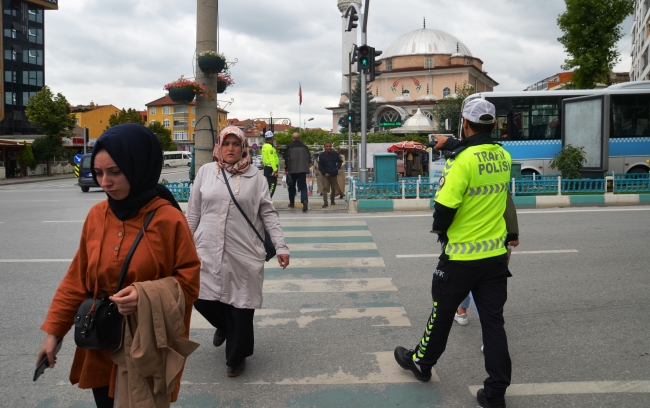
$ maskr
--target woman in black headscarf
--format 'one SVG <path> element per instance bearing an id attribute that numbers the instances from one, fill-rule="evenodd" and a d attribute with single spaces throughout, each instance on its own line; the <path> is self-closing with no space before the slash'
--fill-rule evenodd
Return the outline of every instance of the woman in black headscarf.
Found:
<path id="1" fill-rule="evenodd" d="M 48 335 L 38 354 L 37 365 L 46 355 L 51 369 L 55 363 L 54 350 L 58 341 L 63 338 L 72 326 L 75 313 L 90 291 L 96 296 L 103 291 L 107 292 L 120 313 L 126 316 L 136 312 L 138 301 L 138 293 L 131 283 L 174 277 L 182 287 L 185 301 L 185 332 L 183 337 L 188 338 L 192 304 L 198 298 L 200 263 L 187 222 L 171 193 L 163 186 L 158 184 L 163 162 L 163 152 L 156 136 L 143 125 L 123 124 L 108 129 L 98 140 L 93 150 L 91 162 L 93 178 L 106 192 L 108 199 L 93 206 L 86 217 L 78 250 L 52 301 L 47 317 L 41 328 Z M 82 388 L 92 388 L 97 407 L 112 407 L 115 390 L 116 366 L 109 357 L 111 350 L 92 350 L 77 348 L 70 375 L 71 382 Z M 123 263 L 147 215 L 155 211 L 154 215 L 133 255 L 121 291 L 114 293 Z M 176 400 L 180 383 L 180 373 L 171 400 Z"/>

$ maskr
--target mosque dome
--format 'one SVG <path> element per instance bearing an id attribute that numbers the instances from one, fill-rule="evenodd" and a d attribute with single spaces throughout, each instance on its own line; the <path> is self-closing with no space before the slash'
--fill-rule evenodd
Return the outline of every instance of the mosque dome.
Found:
<path id="1" fill-rule="evenodd" d="M 438 101 L 438 98 L 431 94 L 426 94 L 424 95 L 423 95 L 418 98 L 417 97 L 417 101 L 428 101 L 426 102 L 433 101 Z"/>
<path id="2" fill-rule="evenodd" d="M 422 28 L 403 35 L 394 41 L 382 55 L 382 59 L 403 56 L 433 54 L 460 54 L 464 56 L 472 56 L 471 52 L 466 45 L 461 42 L 454 36 L 443 31 L 434 29 Z"/>
<path id="3" fill-rule="evenodd" d="M 392 129 L 391 132 L 397 134 L 420 133 L 429 133 L 433 132 L 434 128 L 433 122 L 428 116 L 423 113 L 418 106 L 417 112 L 411 117 L 405 121 L 402 127 Z"/>

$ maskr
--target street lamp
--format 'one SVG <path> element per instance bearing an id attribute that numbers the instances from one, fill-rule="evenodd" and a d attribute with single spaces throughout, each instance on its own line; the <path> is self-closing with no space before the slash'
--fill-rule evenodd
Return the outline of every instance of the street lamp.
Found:
<path id="1" fill-rule="evenodd" d="M 304 121 L 303 126 L 303 130 L 307 129 L 306 128 L 306 123 L 307 121 L 311 121 L 315 119 L 313 118 L 314 117 L 310 118 Z"/>

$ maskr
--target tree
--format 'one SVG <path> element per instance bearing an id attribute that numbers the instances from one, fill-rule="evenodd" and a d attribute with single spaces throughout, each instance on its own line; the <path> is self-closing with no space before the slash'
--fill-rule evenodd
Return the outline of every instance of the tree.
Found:
<path id="1" fill-rule="evenodd" d="M 580 173 L 586 160 L 585 156 L 584 147 L 574 147 L 569 144 L 562 148 L 562 150 L 556 154 L 549 164 L 551 168 L 560 170 L 563 178 L 574 179 L 580 178 L 581 174 Z"/>
<path id="2" fill-rule="evenodd" d="M 70 105 L 64 96 L 59 92 L 55 97 L 48 86 L 44 86 L 40 91 L 30 98 L 26 108 L 26 115 L 29 121 L 37 126 L 40 131 L 44 133 L 44 137 L 36 139 L 33 145 L 33 150 L 34 154 L 38 160 L 47 160 L 48 174 L 50 174 L 50 159 L 60 153 L 62 144 L 61 137 L 70 135 L 76 124 L 75 116 L 71 112 Z"/>
<path id="3" fill-rule="evenodd" d="M 117 113 L 119 114 L 112 114 L 109 119 L 109 125 L 105 128 L 108 129 L 116 125 L 130 123 L 143 124 L 142 116 L 138 111 L 132 108 L 127 110 L 123 109 Z"/>
<path id="4" fill-rule="evenodd" d="M 162 125 L 160 122 L 154 121 L 148 127 L 157 137 L 162 147 L 163 151 L 174 151 L 177 149 L 175 145 L 172 140 L 171 131 Z M 123 122 L 126 123 L 135 123 L 133 122 Z"/>
<path id="5" fill-rule="evenodd" d="M 355 113 L 355 119 L 352 125 L 352 132 L 356 133 L 361 131 L 361 81 L 357 80 L 354 88 L 352 92 L 352 109 Z M 366 107 L 367 118 L 366 123 L 366 129 L 370 130 L 373 126 L 372 122 L 376 109 L 375 104 L 370 102 L 374 97 L 371 90 L 367 88 L 366 95 L 367 100 Z M 342 118 L 340 132 L 347 134 L 349 129 L 349 123 L 347 119 L 347 110 L 346 113 Z M 349 109 L 349 104 L 347 103 L 340 105 Z"/>
<path id="6" fill-rule="evenodd" d="M 569 86 L 578 89 L 591 89 L 595 87 L 597 82 L 605 82 L 609 85 L 609 74 L 619 59 L 620 54 L 616 47 L 617 43 L 623 36 L 620 25 L 627 16 L 633 13 L 636 0 L 565 0 L 567 10 L 557 18 L 557 22 L 564 35 L 558 39 L 569 56 L 561 69 L 569 70 L 575 68 Z"/>
<path id="7" fill-rule="evenodd" d="M 456 89 L 454 94 L 450 95 L 437 103 L 433 113 L 434 119 L 436 123 L 436 133 L 450 133 L 455 135 L 459 135 L 459 125 L 462 112 L 462 103 L 468 96 L 474 93 L 474 88 L 465 81 L 460 88 Z M 445 120 L 450 118 L 451 124 L 451 130 L 445 130 Z"/>
<path id="8" fill-rule="evenodd" d="M 22 166 L 23 166 L 25 171 L 25 175 L 27 175 L 26 170 L 28 168 L 32 168 L 36 167 L 37 163 L 34 157 L 32 146 L 27 144 L 24 140 L 23 144 L 23 148 L 21 158 L 22 162 Z"/>

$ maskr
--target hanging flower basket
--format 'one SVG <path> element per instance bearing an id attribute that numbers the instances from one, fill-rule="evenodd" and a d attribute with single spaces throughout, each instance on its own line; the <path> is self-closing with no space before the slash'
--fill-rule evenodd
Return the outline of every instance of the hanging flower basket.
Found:
<path id="1" fill-rule="evenodd" d="M 167 91 L 169 91 L 169 96 L 172 101 L 177 103 L 184 104 L 189 104 L 194 100 L 195 96 L 195 91 L 189 88 L 171 88 Z"/>
<path id="2" fill-rule="evenodd" d="M 226 66 L 226 59 L 225 55 L 219 53 L 211 50 L 201 52 L 197 56 L 198 66 L 201 71 L 208 75 L 213 74 L 217 74 L 223 71 Z"/>
<path id="3" fill-rule="evenodd" d="M 234 85 L 234 81 L 231 76 L 227 73 L 219 73 L 218 76 L 217 89 L 217 93 L 224 93 L 227 87 Z"/>
<path id="4" fill-rule="evenodd" d="M 166 84 L 163 89 L 168 91 L 170 99 L 176 103 L 189 104 L 194 98 L 197 93 L 200 96 L 204 95 L 206 91 L 204 86 L 195 81 L 191 81 L 181 76 L 178 80 L 171 83 Z"/>

